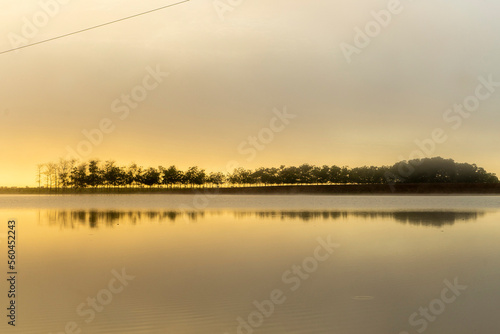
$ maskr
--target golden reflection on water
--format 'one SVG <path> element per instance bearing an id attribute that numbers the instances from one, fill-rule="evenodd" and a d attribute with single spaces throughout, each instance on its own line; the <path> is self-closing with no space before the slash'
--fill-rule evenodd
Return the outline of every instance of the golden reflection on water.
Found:
<path id="1" fill-rule="evenodd" d="M 415 330 L 408 323 L 409 315 L 439 296 L 444 280 L 459 277 L 460 282 L 471 287 L 433 326 L 428 333 L 457 334 L 473 333 L 478 324 L 492 323 L 487 311 L 500 308 L 500 292 L 496 285 L 500 274 L 499 258 L 500 212 L 480 210 L 441 211 L 295 210 L 206 210 L 202 211 L 148 210 L 118 210 L 28 209 L 5 212 L 0 210 L 0 217 L 16 216 L 19 222 L 20 278 L 20 310 L 23 316 L 19 333 L 60 333 L 68 321 L 75 321 L 85 333 L 120 333 L 124 334 L 163 333 L 237 333 L 237 317 L 247 317 L 255 308 L 253 302 L 266 299 L 275 288 L 286 292 L 287 299 L 255 334 L 316 333 L 396 333 Z M 77 306 L 107 286 L 113 270 L 123 269 L 137 278 L 88 324 L 76 312 Z M 299 290 L 292 292 L 282 278 L 284 272 L 313 256 L 318 237 L 329 237 L 341 246 L 305 280 Z M 0 334 L 5 329 L 0 323 Z"/>
<path id="2" fill-rule="evenodd" d="M 485 215 L 486 211 L 350 211 L 257 211 L 229 210 L 185 211 L 135 210 L 131 211 L 121 210 L 39 210 L 39 222 L 71 229 L 82 227 L 96 228 L 103 227 L 113 227 L 120 224 L 127 224 L 134 225 L 143 222 L 168 222 L 173 223 L 181 221 L 186 222 L 197 222 L 207 218 L 230 217 L 236 220 L 252 219 L 265 220 L 299 221 L 307 222 L 347 220 L 354 218 L 368 220 L 388 219 L 399 223 L 419 226 L 438 227 L 455 224 L 457 222 L 472 222 Z"/>

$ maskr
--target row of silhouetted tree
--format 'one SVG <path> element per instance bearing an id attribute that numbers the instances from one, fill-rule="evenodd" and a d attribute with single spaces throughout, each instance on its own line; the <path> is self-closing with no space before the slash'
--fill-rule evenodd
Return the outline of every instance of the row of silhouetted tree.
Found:
<path id="1" fill-rule="evenodd" d="M 239 167 L 230 172 L 214 172 L 208 173 L 202 168 L 194 166 L 182 171 L 175 166 L 165 167 L 143 167 L 133 164 L 126 166 L 119 166 L 113 161 L 107 161 L 91 160 L 87 162 L 78 162 L 74 160 L 61 160 L 57 163 L 38 164 L 37 179 L 38 187 L 57 188 L 138 187 L 201 187 L 240 186 L 258 185 L 260 186 L 277 185 L 320 184 L 382 184 L 405 183 L 498 183 L 499 181 L 495 174 L 489 173 L 474 164 L 462 163 L 457 163 L 450 159 L 437 157 L 398 162 L 391 166 L 366 166 L 353 168 L 334 166 L 316 166 L 308 164 L 298 166 L 284 166 L 269 168 L 262 167 L 254 170 Z"/>

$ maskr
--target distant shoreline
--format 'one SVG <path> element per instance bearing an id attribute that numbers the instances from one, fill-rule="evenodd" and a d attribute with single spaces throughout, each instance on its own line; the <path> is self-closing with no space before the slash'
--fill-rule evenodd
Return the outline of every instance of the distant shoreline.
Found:
<path id="1" fill-rule="evenodd" d="M 500 194 L 500 184 L 470 184 L 422 183 L 420 184 L 397 184 L 393 185 L 383 184 L 359 184 L 337 185 L 294 185 L 272 186 L 240 187 L 229 187 L 213 188 L 209 187 L 191 188 L 111 188 L 59 189 L 33 188 L 0 188 L 0 194 L 24 194 L 28 195 L 39 194 L 52 194 L 56 195 L 67 194 L 197 194 L 202 193 L 209 194 L 232 195 L 271 195 L 290 194 L 347 195 L 351 194 L 358 195 L 390 195 L 433 194 L 458 195 L 476 194 L 493 195 Z"/>

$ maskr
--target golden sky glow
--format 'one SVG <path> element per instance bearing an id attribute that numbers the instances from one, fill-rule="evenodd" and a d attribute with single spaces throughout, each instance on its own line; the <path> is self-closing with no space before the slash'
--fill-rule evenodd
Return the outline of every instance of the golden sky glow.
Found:
<path id="1" fill-rule="evenodd" d="M 82 131 L 93 131 L 109 118 L 108 130 L 85 158 L 113 159 L 125 165 L 133 161 L 145 165 L 177 165 L 182 168 L 197 164 L 209 170 L 225 170 L 227 163 L 233 160 L 248 168 L 289 164 L 383 165 L 406 159 L 418 148 L 415 142 L 431 138 L 434 129 L 441 128 L 447 137 L 431 154 L 477 164 L 500 175 L 500 162 L 496 153 L 499 141 L 500 87 L 459 123 L 444 120 L 445 111 L 474 94 L 481 77 L 500 81 L 499 3 L 490 1 L 477 2 L 450 0 L 423 2 L 401 0 L 401 11 L 348 63 L 340 47 L 342 43 L 354 44 L 355 27 L 361 28 L 374 19 L 371 12 L 387 9 L 389 1 L 261 0 L 244 2 L 219 16 L 212 0 L 193 0 L 188 3 L 138 18 L 0 56 L 0 185 L 34 185 L 36 164 L 66 157 L 69 147 L 75 150 L 86 137 Z M 122 0 L 70 1 L 53 12 L 53 17 L 26 41 L 32 43 L 166 5 L 175 1 L 126 2 Z M 23 27 L 42 10 L 38 1 L 8 1 L 0 3 L 0 51 L 13 48 L 12 33 L 22 37 Z M 286 124 L 276 123 L 272 140 L 260 145 L 255 155 L 249 155 L 249 136 L 258 136 L 285 107 L 295 117 Z M 146 91 L 146 96 L 133 107 L 123 100 L 124 96 Z M 157 82 L 150 72 L 158 69 L 169 74 Z"/>

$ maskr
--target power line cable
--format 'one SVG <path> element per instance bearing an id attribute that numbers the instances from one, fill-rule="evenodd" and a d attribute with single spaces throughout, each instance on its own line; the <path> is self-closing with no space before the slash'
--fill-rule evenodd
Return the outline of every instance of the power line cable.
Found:
<path id="1" fill-rule="evenodd" d="M 0 52 L 0 55 L 11 52 L 26 48 L 45 43 L 77 34 L 91 30 L 99 28 L 119 22 L 131 19 L 158 11 L 175 6 L 191 1 L 189 0 L 185 0 L 179 2 L 161 7 L 151 10 L 130 16 L 101 24 L 73 32 L 55 37 L 44 40 L 16 48 Z"/>

